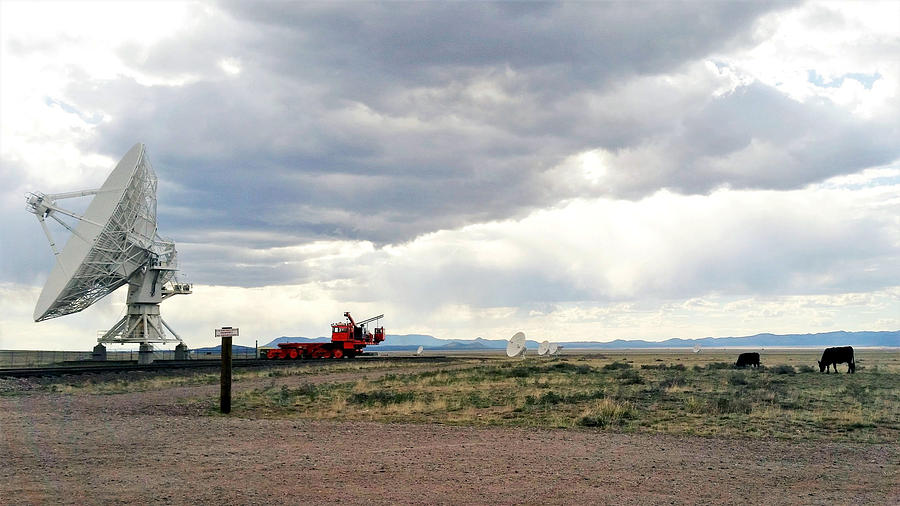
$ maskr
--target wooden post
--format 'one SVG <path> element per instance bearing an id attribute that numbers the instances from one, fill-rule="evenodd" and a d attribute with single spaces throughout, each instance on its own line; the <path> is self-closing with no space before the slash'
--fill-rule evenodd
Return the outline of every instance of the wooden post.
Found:
<path id="1" fill-rule="evenodd" d="M 222 361 L 221 370 L 221 382 L 220 409 L 221 413 L 226 414 L 230 413 L 231 409 L 231 394 L 232 372 L 232 335 L 222 335 L 221 356 Z"/>

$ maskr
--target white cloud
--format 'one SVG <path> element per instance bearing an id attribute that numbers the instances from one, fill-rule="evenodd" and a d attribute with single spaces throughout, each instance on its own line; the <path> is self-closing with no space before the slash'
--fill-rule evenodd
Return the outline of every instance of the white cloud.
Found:
<path id="1" fill-rule="evenodd" d="M 62 189 L 87 188 L 101 183 L 115 160 L 82 150 L 81 146 L 93 135 L 95 126 L 109 119 L 102 111 L 80 109 L 67 95 L 66 89 L 73 80 L 109 80 L 129 76 L 154 85 L 161 82 L 135 72 L 118 57 L 116 50 L 121 47 L 146 48 L 184 29 L 190 18 L 191 5 L 174 2 L 42 2 L 4 1 L 0 6 L 0 32 L 2 39 L 0 54 L 3 70 L 0 74 L 0 120 L 2 127 L 0 150 L 4 165 L 22 171 L 29 184 L 50 192 Z M 16 191 L 19 199 L 22 191 Z"/>
<path id="2" fill-rule="evenodd" d="M 875 2 L 811 2 L 794 9 L 766 14 L 757 23 L 758 44 L 747 50 L 721 56 L 721 60 L 800 101 L 826 98 L 864 117 L 895 114 L 900 86 L 900 59 L 883 56 L 900 52 L 900 4 L 893 1 Z M 871 86 L 864 86 L 859 80 L 845 77 L 854 73 L 872 78 Z M 822 79 L 821 85 L 810 81 L 810 73 Z"/>
<path id="3" fill-rule="evenodd" d="M 235 58 L 225 58 L 219 61 L 219 67 L 225 72 L 230 75 L 234 76 L 240 74 L 242 70 L 242 67 L 239 59 Z"/>
<path id="4" fill-rule="evenodd" d="M 824 185 L 789 192 L 720 190 L 706 197 L 688 197 L 662 191 L 642 201 L 578 200 L 559 208 L 537 212 L 522 220 L 473 225 L 457 231 L 444 231 L 421 238 L 409 244 L 389 250 L 389 287 L 400 287 L 393 297 L 415 299 L 424 294 L 410 281 L 400 284 L 397 280 L 427 279 L 425 286 L 441 286 L 444 295 L 466 290 L 455 279 L 437 280 L 441 273 L 478 272 L 475 278 L 462 281 L 480 283 L 479 291 L 527 302 L 531 294 L 519 293 L 532 279 L 541 284 L 556 281 L 569 288 L 569 296 L 579 293 L 595 299 L 690 297 L 710 291 L 792 293 L 856 290 L 880 278 L 891 279 L 900 242 L 894 219 L 900 212 L 895 196 L 899 186 L 882 186 L 851 191 L 828 189 Z M 518 283 L 508 288 L 502 284 L 509 273 Z M 844 272 L 851 265 L 872 270 L 868 272 Z M 540 295 L 552 301 L 551 294 Z"/>

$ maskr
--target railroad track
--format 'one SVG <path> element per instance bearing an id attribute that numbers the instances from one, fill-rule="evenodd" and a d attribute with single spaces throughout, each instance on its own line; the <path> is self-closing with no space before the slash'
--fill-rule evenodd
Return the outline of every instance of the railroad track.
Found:
<path id="1" fill-rule="evenodd" d="M 189 360 L 185 361 L 163 360 L 157 361 L 150 364 L 120 363 L 115 364 L 103 363 L 89 363 L 83 362 L 66 365 L 9 369 L 0 369 L 0 377 L 50 377 L 67 375 L 94 374 L 114 372 L 121 372 L 144 371 L 149 372 L 180 369 L 219 369 L 222 361 L 213 359 L 211 360 Z M 333 359 L 295 360 L 260 359 L 233 359 L 232 368 L 253 367 L 296 366 L 318 366 L 346 362 Z M 442 356 L 418 357 L 395 357 L 373 356 L 371 357 L 358 357 L 351 360 L 358 361 L 372 361 L 395 360 L 423 362 L 435 362 L 451 360 Z"/>

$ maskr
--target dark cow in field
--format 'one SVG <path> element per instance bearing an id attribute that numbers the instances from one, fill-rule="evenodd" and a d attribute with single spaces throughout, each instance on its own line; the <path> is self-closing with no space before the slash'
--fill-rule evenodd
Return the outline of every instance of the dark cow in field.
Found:
<path id="1" fill-rule="evenodd" d="M 741 353 L 739 356 L 735 365 L 737 367 L 744 367 L 749 366 L 760 367 L 760 357 L 759 353 L 753 352 L 749 352 L 747 353 Z"/>
<path id="2" fill-rule="evenodd" d="M 829 372 L 829 366 L 833 366 L 837 374 L 837 363 L 848 363 L 848 373 L 855 373 L 855 365 L 853 348 L 850 346 L 843 347 L 836 347 L 826 348 L 823 353 L 821 360 L 818 361 L 820 372 Z"/>

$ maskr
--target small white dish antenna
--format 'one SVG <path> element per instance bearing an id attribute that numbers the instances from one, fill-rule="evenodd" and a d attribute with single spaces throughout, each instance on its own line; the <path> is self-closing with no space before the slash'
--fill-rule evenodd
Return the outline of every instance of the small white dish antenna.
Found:
<path id="1" fill-rule="evenodd" d="M 525 355 L 526 349 L 526 338 L 524 332 L 517 332 L 508 342 L 506 352 L 508 357 L 512 358 Z"/>
<path id="2" fill-rule="evenodd" d="M 539 344 L 538 351 L 538 355 L 541 356 L 547 355 L 549 353 L 550 345 L 549 341 L 545 340 Z"/>
<path id="3" fill-rule="evenodd" d="M 698 343 L 693 346 L 693 352 L 695 353 L 699 353 L 701 350 L 701 345 Z"/>
<path id="4" fill-rule="evenodd" d="M 549 347 L 548 352 L 549 355 L 556 355 L 562 347 L 556 343 L 549 343 Z"/>
<path id="5" fill-rule="evenodd" d="M 415 354 L 415 356 L 420 356 L 422 355 L 424 351 L 424 347 L 423 346 L 419 346 L 416 351 Z"/>

